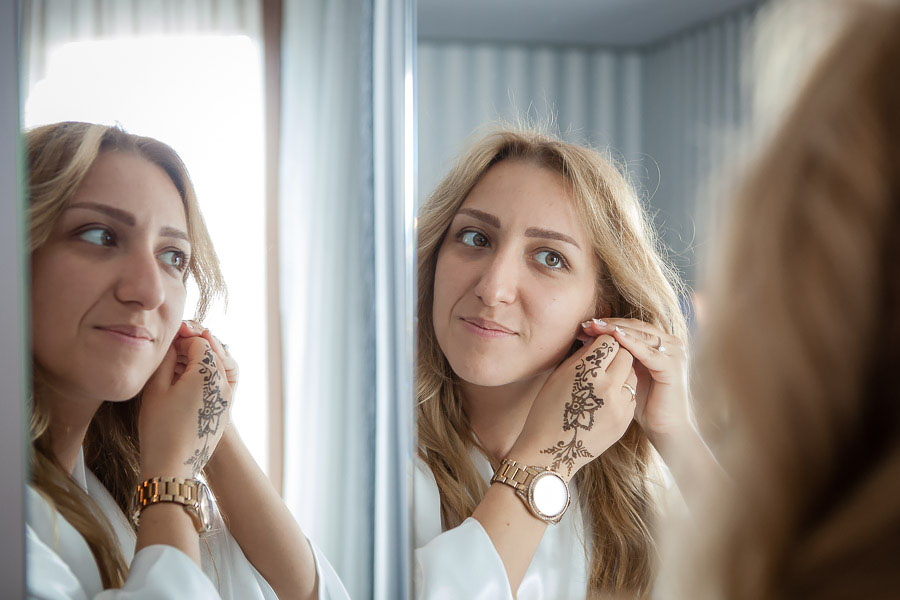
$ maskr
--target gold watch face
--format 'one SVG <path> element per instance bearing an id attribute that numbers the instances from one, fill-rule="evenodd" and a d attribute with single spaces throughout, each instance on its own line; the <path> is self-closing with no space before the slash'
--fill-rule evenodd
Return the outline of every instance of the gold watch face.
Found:
<path id="1" fill-rule="evenodd" d="M 546 520 L 557 522 L 562 516 L 568 507 L 570 498 L 567 484 L 560 475 L 552 471 L 544 471 L 537 474 L 529 487 L 528 494 L 529 504 L 535 514 Z"/>

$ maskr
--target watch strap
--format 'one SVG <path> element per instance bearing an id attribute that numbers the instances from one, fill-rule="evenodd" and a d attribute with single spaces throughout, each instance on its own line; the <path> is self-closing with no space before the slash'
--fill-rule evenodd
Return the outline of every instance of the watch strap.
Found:
<path id="1" fill-rule="evenodd" d="M 491 479 L 491 483 L 498 482 L 514 488 L 515 492 L 533 516 L 549 524 L 555 524 L 560 521 L 568 505 L 568 499 L 565 507 L 558 515 L 551 517 L 541 514 L 532 501 L 529 495 L 531 488 L 536 476 L 548 470 L 546 468 L 524 464 L 512 459 L 503 459 Z M 554 472 L 550 471 L 554 475 L 559 476 Z M 566 485 L 566 494 L 568 490 Z"/>
<path id="2" fill-rule="evenodd" d="M 169 502 L 182 505 L 191 517 L 198 532 L 206 531 L 200 513 L 200 487 L 202 483 L 195 479 L 185 479 L 174 477 L 154 477 L 144 481 L 137 486 L 136 492 L 135 507 L 132 514 L 132 520 L 135 526 L 138 526 L 141 511 L 148 506 L 164 502 Z"/>
<path id="3" fill-rule="evenodd" d="M 502 460 L 500 465 L 491 478 L 491 483 L 498 482 L 503 483 L 512 487 L 519 493 L 524 494 L 536 474 L 544 469 L 540 467 L 529 466 L 508 458 Z"/>

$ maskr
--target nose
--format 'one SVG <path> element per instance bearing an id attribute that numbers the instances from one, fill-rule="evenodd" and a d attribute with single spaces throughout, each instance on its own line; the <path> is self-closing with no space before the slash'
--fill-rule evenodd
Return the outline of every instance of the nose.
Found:
<path id="1" fill-rule="evenodd" d="M 123 303 L 139 305 L 143 310 L 152 310 L 160 306 L 165 301 L 165 291 L 162 278 L 164 274 L 161 271 L 157 258 L 153 252 L 148 250 L 141 250 L 133 253 L 121 262 L 121 269 L 115 289 L 115 295 L 118 300 Z"/>
<path id="2" fill-rule="evenodd" d="M 517 296 L 517 291 L 520 263 L 516 254 L 511 251 L 494 253 L 486 263 L 474 290 L 475 295 L 487 306 L 495 306 L 501 304 L 513 302 Z"/>

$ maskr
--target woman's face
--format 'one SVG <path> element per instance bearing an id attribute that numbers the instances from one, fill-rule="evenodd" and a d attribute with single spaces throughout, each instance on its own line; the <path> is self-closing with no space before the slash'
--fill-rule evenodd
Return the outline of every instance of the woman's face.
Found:
<path id="1" fill-rule="evenodd" d="M 497 386 L 526 380 L 555 367 L 567 354 L 583 321 L 592 317 L 596 299 L 598 262 L 563 179 L 554 172 L 526 161 L 508 160 L 492 166 L 471 191 L 454 218 L 438 252 L 434 286 L 433 318 L 437 341 L 455 373 L 466 382 L 482 386 Z"/>
<path id="2" fill-rule="evenodd" d="M 56 390 L 72 396 L 111 401 L 125 400 L 137 394 L 160 364 L 181 322 L 186 293 L 184 275 L 190 252 L 183 202 L 172 181 L 160 167 L 134 154 L 122 152 L 101 152 L 56 224 L 48 241 L 32 254 L 32 304 L 34 356 Z"/>

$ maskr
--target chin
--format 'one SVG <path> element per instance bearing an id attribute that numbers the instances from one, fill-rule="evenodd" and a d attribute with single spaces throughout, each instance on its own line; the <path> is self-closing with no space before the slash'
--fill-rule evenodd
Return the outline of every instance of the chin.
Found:
<path id="1" fill-rule="evenodd" d="M 118 365 L 106 363 L 102 368 L 95 370 L 93 376 L 85 377 L 83 388 L 89 396 L 111 402 L 119 402 L 128 400 L 138 395 L 146 385 L 155 370 L 144 367 L 140 367 L 133 365 Z"/>
<path id="2" fill-rule="evenodd" d="M 495 362 L 488 359 L 484 358 L 476 361 L 449 361 L 451 368 L 456 376 L 463 381 L 473 385 L 485 387 L 496 387 L 505 385 L 521 379 L 522 373 L 512 373 Z"/>

